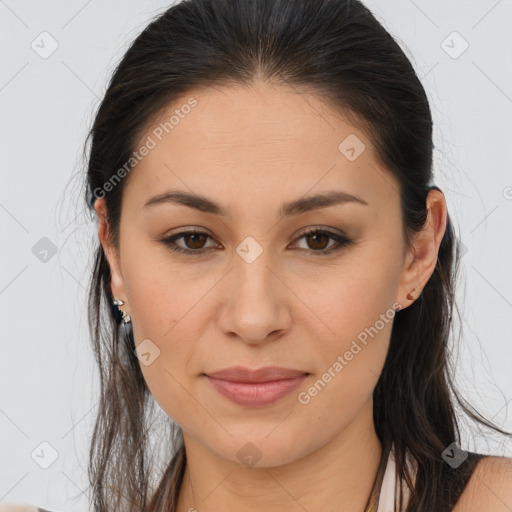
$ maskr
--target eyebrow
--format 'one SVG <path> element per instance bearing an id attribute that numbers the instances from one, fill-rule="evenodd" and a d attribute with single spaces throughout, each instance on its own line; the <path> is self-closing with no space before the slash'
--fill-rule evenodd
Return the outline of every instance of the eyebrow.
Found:
<path id="1" fill-rule="evenodd" d="M 279 212 L 281 217 L 291 216 L 327 207 L 349 203 L 354 203 L 368 206 L 370 204 L 358 196 L 342 191 L 329 191 L 291 201 L 283 204 Z M 206 197 L 185 191 L 171 190 L 150 198 L 143 206 L 144 209 L 168 203 L 182 205 L 207 213 L 223 216 L 228 216 L 228 210 L 212 200 Z"/>

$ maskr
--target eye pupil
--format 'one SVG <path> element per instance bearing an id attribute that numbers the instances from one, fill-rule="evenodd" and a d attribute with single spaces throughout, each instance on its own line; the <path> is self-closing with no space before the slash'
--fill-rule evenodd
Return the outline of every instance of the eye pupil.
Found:
<path id="1" fill-rule="evenodd" d="M 316 239 L 320 238 L 326 239 L 328 240 L 330 238 L 327 234 L 323 233 L 314 233 L 309 235 L 308 234 L 308 238 L 312 238 Z M 325 244 L 321 244 L 320 243 L 321 247 L 315 246 L 315 244 L 314 243 L 312 248 L 317 249 L 322 249 L 326 247 Z"/>
<path id="2" fill-rule="evenodd" d="M 191 238 L 200 237 L 204 237 L 204 234 L 198 233 L 193 233 L 185 236 L 184 239 Z M 200 247 L 193 245 L 192 244 L 192 248 L 196 249 L 202 247 Z M 186 245 L 189 246 L 188 242 Z"/>

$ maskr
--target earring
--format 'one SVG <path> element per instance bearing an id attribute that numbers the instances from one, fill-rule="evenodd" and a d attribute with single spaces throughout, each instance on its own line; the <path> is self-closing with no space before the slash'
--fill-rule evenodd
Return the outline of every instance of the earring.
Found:
<path id="1" fill-rule="evenodd" d="M 408 293 L 406 297 L 409 300 L 413 300 L 413 301 L 418 299 L 421 298 L 422 296 L 423 290 L 422 290 L 417 298 L 417 299 L 414 299 L 414 298 L 411 293 Z M 413 291 L 415 290 L 414 288 Z"/>
<path id="2" fill-rule="evenodd" d="M 123 316 L 122 319 L 125 325 L 126 324 L 131 322 L 131 317 L 125 312 L 121 310 L 120 310 Z M 124 303 L 122 300 L 114 299 L 113 302 L 114 305 L 119 306 L 124 305 Z"/>

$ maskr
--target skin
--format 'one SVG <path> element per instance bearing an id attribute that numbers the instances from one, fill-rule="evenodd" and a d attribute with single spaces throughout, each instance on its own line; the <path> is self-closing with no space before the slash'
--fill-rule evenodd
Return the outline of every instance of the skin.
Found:
<path id="1" fill-rule="evenodd" d="M 433 190 L 428 196 L 428 223 L 408 251 L 403 238 L 398 182 L 380 163 L 369 138 L 318 97 L 281 86 L 259 83 L 249 87 L 236 86 L 193 90 L 169 107 L 166 119 L 192 96 L 199 102 L 130 173 L 123 195 L 119 254 L 109 242 L 104 199 L 94 203 L 100 223 L 99 236 L 112 270 L 112 294 L 126 303 L 120 308 L 131 316 L 136 345 L 148 338 L 160 351 L 158 358 L 141 368 L 149 388 L 159 405 L 183 430 L 187 456 L 187 468 L 177 511 L 186 512 L 192 507 L 201 512 L 224 510 L 307 511 L 364 510 L 382 453 L 372 418 L 372 393 L 383 366 L 390 339 L 392 321 L 387 322 L 308 404 L 298 403 L 298 393 L 309 389 L 366 328 L 370 328 L 398 302 L 404 309 L 414 301 L 405 298 L 410 291 L 416 299 L 434 271 L 441 240 L 446 228 L 446 203 L 443 193 Z M 254 408 L 236 405 L 219 394 L 202 374 L 238 364 L 253 367 L 272 365 L 300 369 L 311 374 L 299 389 L 270 405 Z M 283 202 L 330 190 L 343 190 L 363 198 L 369 206 L 348 203 L 280 219 L 278 212 Z M 169 203 L 144 210 L 146 200 L 173 188 L 206 196 L 228 209 L 229 215 L 224 217 Z M 333 238 L 300 237 L 306 228 L 321 228 L 335 233 L 341 230 L 356 242 L 328 255 L 319 255 L 312 252 L 338 245 Z M 177 245 L 197 251 L 204 247 L 204 256 L 182 255 L 172 251 L 160 239 L 194 227 L 211 238 L 176 240 Z M 349 134 L 355 134 L 367 148 L 352 162 L 337 147 Z M 250 235 L 264 251 L 250 264 L 235 249 Z M 252 468 L 242 463 L 237 454 L 250 441 L 262 456 Z"/>

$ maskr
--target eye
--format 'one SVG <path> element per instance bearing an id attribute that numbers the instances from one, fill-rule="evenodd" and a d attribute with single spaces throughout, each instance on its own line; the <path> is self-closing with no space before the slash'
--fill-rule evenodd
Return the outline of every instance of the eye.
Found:
<path id="1" fill-rule="evenodd" d="M 173 251 L 174 251 L 186 254 L 194 254 L 196 255 L 204 253 L 203 249 L 202 244 L 205 238 L 211 238 L 208 234 L 203 232 L 197 231 L 186 231 L 171 236 L 163 239 L 162 242 L 166 245 Z M 175 241 L 182 238 L 188 240 L 192 240 L 191 245 L 193 249 L 184 248 L 177 245 Z"/>
<path id="2" fill-rule="evenodd" d="M 309 242 L 310 247 L 313 246 L 316 250 L 305 249 L 309 252 L 319 255 L 324 255 L 336 252 L 346 246 L 354 243 L 354 241 L 343 235 L 320 229 L 316 229 L 307 231 L 301 235 L 298 239 L 312 240 L 312 246 Z M 331 247 L 325 248 L 324 242 L 330 239 L 334 240 L 336 242 Z"/>
<path id="3" fill-rule="evenodd" d="M 312 245 L 315 249 L 304 249 L 308 252 L 318 255 L 324 255 L 336 252 L 348 245 L 355 243 L 354 241 L 343 235 L 320 229 L 314 229 L 303 233 L 297 240 L 305 239 L 312 240 Z M 205 253 L 204 244 L 205 240 L 212 237 L 205 232 L 191 230 L 178 233 L 160 240 L 173 251 L 191 255 L 200 255 Z M 175 242 L 180 239 L 191 241 L 185 244 L 189 247 L 181 247 Z M 325 242 L 330 239 L 335 240 L 334 246 L 329 247 L 325 248 Z"/>

